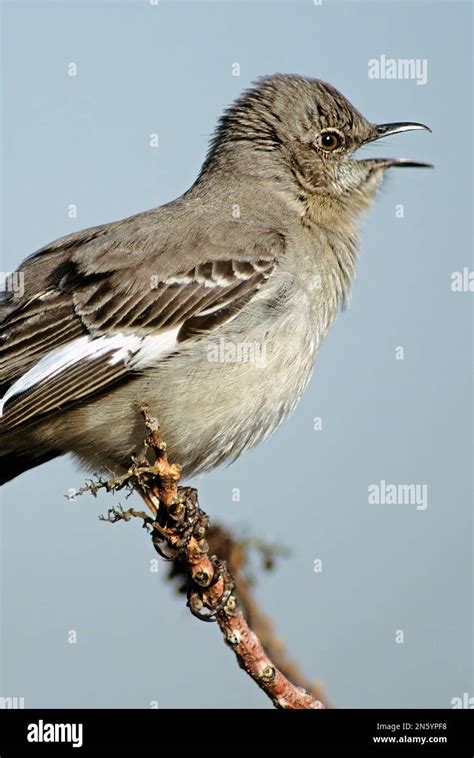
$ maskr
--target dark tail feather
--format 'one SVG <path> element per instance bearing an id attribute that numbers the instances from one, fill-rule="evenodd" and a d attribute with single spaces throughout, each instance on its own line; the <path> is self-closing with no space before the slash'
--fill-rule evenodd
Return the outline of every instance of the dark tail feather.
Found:
<path id="1" fill-rule="evenodd" d="M 28 470 L 33 468 L 54 458 L 62 454 L 57 451 L 51 450 L 39 455 L 24 453 L 17 453 L 11 452 L 1 455 L 0 453 L 0 486 L 11 480 Z"/>

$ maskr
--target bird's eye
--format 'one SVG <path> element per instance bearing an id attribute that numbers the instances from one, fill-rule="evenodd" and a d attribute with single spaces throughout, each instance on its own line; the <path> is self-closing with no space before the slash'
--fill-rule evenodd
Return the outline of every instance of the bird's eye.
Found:
<path id="1" fill-rule="evenodd" d="M 328 152 L 332 152 L 336 150 L 342 146 L 344 141 L 343 136 L 339 132 L 330 130 L 323 132 L 319 135 L 318 142 L 320 147 L 324 150 Z"/>

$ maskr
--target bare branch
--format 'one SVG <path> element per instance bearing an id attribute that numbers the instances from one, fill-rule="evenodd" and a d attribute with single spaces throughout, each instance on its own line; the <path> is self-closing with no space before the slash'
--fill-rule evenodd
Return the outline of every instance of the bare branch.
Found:
<path id="1" fill-rule="evenodd" d="M 113 523 L 139 517 L 150 531 L 155 549 L 168 560 L 178 561 L 186 573 L 188 606 L 194 615 L 205 621 L 217 621 L 226 642 L 236 655 L 239 664 L 271 699 L 276 707 L 286 709 L 319 709 L 325 707 L 322 701 L 311 692 L 313 688 L 305 682 L 297 667 L 285 657 L 282 646 L 277 643 L 270 623 L 261 613 L 253 598 L 248 581 L 237 567 L 237 583 L 224 561 L 209 553 L 208 535 L 215 542 L 216 533 L 209 529 L 209 518 L 199 507 L 196 489 L 178 486 L 180 475 L 179 465 L 168 463 L 165 443 L 160 438 L 158 421 L 142 409 L 148 433 L 143 452 L 126 473 L 107 481 L 101 480 L 85 487 L 81 492 L 90 489 L 94 494 L 103 486 L 108 492 L 126 488 L 138 491 L 150 510 L 151 514 L 133 509 L 111 508 L 104 519 Z M 292 676 L 299 685 L 291 682 L 284 672 Z M 146 463 L 151 452 L 154 458 L 153 463 Z"/>

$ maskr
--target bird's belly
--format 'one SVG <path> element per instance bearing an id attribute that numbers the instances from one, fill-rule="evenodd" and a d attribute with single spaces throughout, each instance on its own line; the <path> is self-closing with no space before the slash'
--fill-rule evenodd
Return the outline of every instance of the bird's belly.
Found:
<path id="1" fill-rule="evenodd" d="M 254 335 L 243 340 L 236 335 L 217 336 L 203 342 L 201 354 L 178 356 L 158 369 L 157 383 L 162 395 L 151 398 L 150 406 L 155 409 L 162 428 L 163 435 L 175 460 L 183 466 L 184 475 L 206 470 L 228 459 L 233 459 L 271 434 L 293 409 L 304 391 L 311 374 L 317 347 L 317 340 L 307 324 L 293 325 L 290 333 L 287 323 L 283 332 L 277 329 L 262 335 Z M 149 396 L 155 396 L 155 388 L 150 383 Z"/>
<path id="2" fill-rule="evenodd" d="M 163 440 L 167 443 L 170 460 L 180 464 L 185 477 L 208 470 L 225 461 L 232 460 L 271 434 L 294 408 L 306 388 L 321 339 L 321 330 L 315 330 L 309 319 L 302 318 L 297 324 L 284 320 L 273 322 L 271 328 L 254 332 L 243 329 L 244 338 L 229 328 L 198 342 L 182 343 L 182 349 L 154 369 L 60 418 L 63 438 L 69 436 L 68 447 L 80 460 L 94 470 L 106 467 L 118 470 L 129 465 L 131 457 L 141 449 L 146 432 L 139 408 L 146 404 L 159 421 Z"/>

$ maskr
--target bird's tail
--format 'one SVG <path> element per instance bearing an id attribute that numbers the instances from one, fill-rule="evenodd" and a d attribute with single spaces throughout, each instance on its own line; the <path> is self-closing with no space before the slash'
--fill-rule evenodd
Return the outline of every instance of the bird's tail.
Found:
<path id="1" fill-rule="evenodd" d="M 24 472 L 50 460 L 61 454 L 59 451 L 51 450 L 38 455 L 31 453 L 20 453 L 12 452 L 0 453 L 0 486 L 10 481 Z"/>

